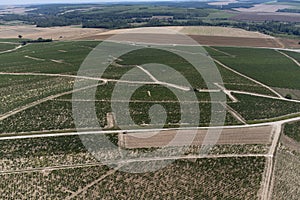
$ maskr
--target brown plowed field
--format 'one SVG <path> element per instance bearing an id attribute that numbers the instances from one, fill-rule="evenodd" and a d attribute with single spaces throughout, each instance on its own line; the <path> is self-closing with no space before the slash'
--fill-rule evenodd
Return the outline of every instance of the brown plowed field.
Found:
<path id="1" fill-rule="evenodd" d="M 135 133 L 119 134 L 119 145 L 126 148 L 139 148 L 162 147 L 166 147 L 174 138 L 177 133 L 180 139 L 174 142 L 172 146 L 182 146 L 187 145 L 187 141 L 184 140 L 194 134 L 196 130 L 181 130 L 178 134 L 176 130 L 165 130 L 153 135 L 153 132 L 143 132 Z M 223 129 L 218 140 L 217 144 L 270 144 L 271 140 L 272 132 L 272 126 L 262 126 L 260 127 L 232 128 Z M 199 145 L 203 144 L 204 139 L 208 131 L 200 129 L 196 131 L 196 135 L 191 145 Z M 212 143 L 212 141 L 208 141 L 208 143 Z"/>
<path id="2" fill-rule="evenodd" d="M 273 38 L 249 38 L 245 37 L 245 38 L 237 37 L 233 37 L 213 36 L 207 36 L 191 35 L 192 38 L 202 45 L 221 46 L 235 46 L 254 47 L 265 47 L 278 48 L 282 48 L 282 46 Z"/>
<path id="3" fill-rule="evenodd" d="M 287 39 L 264 38 L 233 37 L 215 36 L 190 35 L 189 36 L 193 39 L 202 45 L 217 46 L 228 46 L 251 47 L 257 47 L 280 48 L 299 48 L 300 46 L 297 40 Z M 171 42 L 171 37 L 168 37 L 164 34 L 132 34 L 130 41 L 135 42 L 145 42 L 147 37 L 149 43 L 154 42 L 159 38 L 161 38 L 162 42 L 166 44 L 169 42 L 162 39 L 167 37 Z M 80 39 L 95 40 L 105 40 L 109 38 L 114 35 L 96 35 L 87 37 Z M 180 41 L 176 41 L 177 45 L 181 43 Z M 141 36 L 141 40 L 137 39 Z M 157 39 L 153 39 L 154 36 Z"/>

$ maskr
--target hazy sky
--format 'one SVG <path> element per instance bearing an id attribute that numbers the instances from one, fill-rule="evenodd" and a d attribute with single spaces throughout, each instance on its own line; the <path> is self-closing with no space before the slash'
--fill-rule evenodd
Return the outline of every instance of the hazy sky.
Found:
<path id="1" fill-rule="evenodd" d="M 20 4 L 18 5 L 25 4 L 38 4 L 55 3 L 88 3 L 97 2 L 99 3 L 104 2 L 129 1 L 146 1 L 144 0 L 0 0 L 0 5 L 13 5 Z M 150 1 L 154 1 L 152 0 L 147 0 Z"/>

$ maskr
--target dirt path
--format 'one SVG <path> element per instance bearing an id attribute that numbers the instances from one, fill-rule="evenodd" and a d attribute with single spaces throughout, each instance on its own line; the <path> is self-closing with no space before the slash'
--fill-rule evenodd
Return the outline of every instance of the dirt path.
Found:
<path id="1" fill-rule="evenodd" d="M 27 58 L 38 61 L 45 61 L 45 59 L 39 58 L 28 56 L 27 55 L 23 57 Z"/>
<path id="2" fill-rule="evenodd" d="M 97 163 L 78 164 L 70 165 L 64 165 L 54 166 L 44 167 L 32 168 L 26 169 L 12 170 L 8 170 L 0 171 L 0 174 L 14 174 L 25 173 L 42 172 L 58 170 L 68 169 L 81 168 L 87 167 L 100 166 L 103 164 L 99 162 L 95 162 Z"/>
<path id="3" fill-rule="evenodd" d="M 40 73 L 22 72 L 17 72 L 13 73 L 9 72 L 0 72 L 0 75 L 6 75 L 25 76 L 40 76 L 59 77 L 63 77 L 74 78 L 91 80 L 95 80 L 105 82 L 105 83 L 110 82 L 115 82 L 131 84 L 141 84 L 158 85 L 156 84 L 164 85 L 178 89 L 185 91 L 190 91 L 190 88 L 169 83 L 159 81 L 157 82 L 137 81 L 123 80 L 111 79 L 101 78 L 89 76 L 67 75 L 69 74 L 56 74 Z"/>
<path id="4" fill-rule="evenodd" d="M 232 101 L 233 102 L 235 103 L 239 101 L 231 94 L 231 92 L 224 87 L 217 83 L 214 83 L 217 87 L 221 89 L 221 91 L 223 91 Z"/>
<path id="5" fill-rule="evenodd" d="M 274 41 L 278 43 L 278 44 L 281 48 L 285 48 L 285 46 L 278 38 L 274 37 Z"/>
<path id="6" fill-rule="evenodd" d="M 68 197 L 64 198 L 67 200 L 73 199 L 74 198 L 80 194 L 81 193 L 88 190 L 88 189 L 101 181 L 107 177 L 111 175 L 117 171 L 121 166 L 120 166 L 117 168 L 109 170 L 106 174 L 102 175 L 101 177 L 97 179 L 85 186 L 86 187 L 81 188 Z"/>
<path id="7" fill-rule="evenodd" d="M 222 102 L 221 101 L 221 105 L 230 113 L 231 113 L 231 115 L 235 118 L 240 122 L 241 122 L 241 123 L 246 125 L 247 123 L 245 119 L 236 111 L 227 104 Z"/>
<path id="8" fill-rule="evenodd" d="M 265 170 L 261 188 L 261 199 L 263 200 L 267 200 L 271 199 L 272 194 L 272 190 L 271 186 L 274 184 L 272 184 L 274 169 L 274 158 L 276 150 L 277 147 L 279 142 L 280 134 L 282 130 L 282 125 L 279 123 L 278 123 L 273 126 L 273 140 L 270 148 L 268 154 L 269 155 L 267 158 L 266 164 L 266 168 Z"/>
<path id="9" fill-rule="evenodd" d="M 230 92 L 239 94 L 243 94 L 253 96 L 262 97 L 272 99 L 278 100 L 291 102 L 300 103 L 300 100 L 290 99 L 277 97 L 266 95 L 255 93 L 249 92 L 239 91 L 233 90 L 229 90 Z"/>
<path id="10" fill-rule="evenodd" d="M 0 52 L 0 54 L 8 53 L 13 52 L 25 46 L 26 45 L 20 45 L 18 46 L 13 49 L 7 50 Z"/>
<path id="11" fill-rule="evenodd" d="M 223 54 L 232 58 L 235 58 L 236 56 L 228 53 L 215 48 L 211 46 L 206 46 L 209 48 L 213 50 Z"/>
<path id="12" fill-rule="evenodd" d="M 188 87 L 187 87 L 174 84 L 160 81 L 155 77 L 147 70 L 141 66 L 135 66 L 137 67 L 149 76 L 156 84 L 168 86 L 173 88 L 185 91 L 189 91 L 192 89 Z"/>

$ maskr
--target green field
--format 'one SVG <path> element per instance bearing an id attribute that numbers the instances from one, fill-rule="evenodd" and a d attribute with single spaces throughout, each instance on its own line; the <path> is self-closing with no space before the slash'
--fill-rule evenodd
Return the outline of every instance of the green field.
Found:
<path id="1" fill-rule="evenodd" d="M 214 47 L 220 51 L 222 51 L 232 56 L 224 55 L 211 55 L 216 59 L 235 70 L 241 73 L 259 81 L 269 86 L 281 88 L 300 89 L 299 81 L 298 77 L 300 76 L 300 67 L 298 66 L 292 61 L 274 50 L 268 49 L 248 48 L 218 47 Z"/>
<path id="2" fill-rule="evenodd" d="M 9 111 L 38 100 L 44 98 L 57 94 L 72 90 L 74 81 L 74 78 L 60 77 L 33 76 L 20 76 L 4 75 L 0 75 L 0 88 L 1 98 L 2 102 L 0 106 L 0 114 L 3 114 Z"/>
<path id="3" fill-rule="evenodd" d="M 290 56 L 295 59 L 299 62 L 300 62 L 300 53 L 291 51 L 281 51 L 284 53 Z"/>
<path id="4" fill-rule="evenodd" d="M 63 93 L 73 90 L 74 78 L 63 77 L 35 76 L 28 74 L 27 76 L 1 75 L 0 85 L 1 99 L 0 114 L 4 115 L 12 110 L 16 110 L 35 101 L 56 94 L 62 95 L 54 99 L 26 109 L 1 121 L 0 133 L 15 133 L 35 131 L 75 129 L 72 113 L 72 95 Z M 95 96 L 88 96 L 90 89 L 80 91 L 81 99 L 76 99 L 84 103 L 92 103 L 96 99 L 96 110 L 99 124 L 103 127 L 107 124 L 106 114 L 112 111 L 110 104 L 114 103 L 117 109 L 129 105 L 129 115 L 136 124 L 143 125 L 147 127 L 157 127 L 158 124 L 152 124 L 148 111 L 154 104 L 159 104 L 164 107 L 168 115 L 164 127 L 178 127 L 181 113 L 177 97 L 172 91 L 164 86 L 156 84 L 151 85 L 147 84 L 121 83 L 123 90 L 118 91 L 119 97 L 123 97 L 126 91 L 133 91 L 131 98 L 124 102 L 117 102 L 122 99 L 112 99 L 112 94 L 116 86 L 116 82 L 108 82 L 97 87 Z M 30 44 L 14 52 L 1 54 L 0 72 L 14 72 L 62 74 L 76 74 L 84 58 L 100 42 L 90 41 L 75 41 L 73 42 L 58 42 L 34 44 Z M 215 83 L 205 83 L 200 74 L 185 60 L 172 53 L 152 48 L 144 48 L 124 55 L 106 69 L 102 77 L 110 79 L 119 79 L 128 71 L 136 68 L 135 66 L 155 62 L 170 66 L 186 78 L 194 89 L 190 91 L 176 91 L 184 96 L 189 93 L 195 93 L 198 102 L 192 102 L 198 104 L 200 111 L 200 119 L 199 124 L 192 124 L 188 126 L 207 126 L 211 119 L 211 106 L 212 100 L 216 101 L 222 93 L 221 91 L 212 93 L 195 91 L 195 89 L 206 89 L 208 84 L 217 90 Z M 288 84 L 296 85 L 297 81 L 285 81 L 284 78 L 278 80 L 272 77 L 283 71 L 282 76 L 294 77 L 300 68 L 295 66 L 291 61 L 276 51 L 263 49 L 218 47 L 207 47 L 208 54 L 240 72 L 258 80 L 268 85 L 282 87 Z M 233 102 L 227 95 L 227 103 L 249 123 L 269 120 L 291 114 L 300 112 L 298 103 L 240 94 L 234 94 L 239 102 Z M 219 65 L 216 65 L 222 77 L 224 86 L 229 90 L 256 93 L 266 95 L 275 96 L 270 90 Z M 225 125 L 240 123 L 217 102 L 213 102 L 218 108 L 214 113 L 226 113 Z M 176 76 L 170 75 L 166 76 L 158 70 L 153 74 L 156 78 L 170 83 L 177 84 Z M 135 71 L 127 77 L 135 80 L 146 81 L 153 81 L 146 75 L 141 76 L 141 71 Z M 117 116 L 118 120 L 123 127 L 127 125 L 121 123 L 127 119 Z M 272 106 L 272 109 L 265 111 L 265 106 Z M 248 55 L 258 57 L 255 59 L 247 58 Z M 221 124 L 221 119 L 216 119 L 216 124 Z M 282 70 L 289 67 L 293 70 Z M 191 52 L 196 51 L 191 47 Z M 271 73 L 267 70 L 273 69 Z M 190 111 L 192 115 L 195 111 Z M 87 126 L 86 128 L 96 128 Z"/>
<path id="5" fill-rule="evenodd" d="M 5 43 L 1 43 L 0 41 L 0 53 L 4 51 L 14 49 L 17 45 L 18 44 Z"/>
<path id="6" fill-rule="evenodd" d="M 275 118 L 282 116 L 283 116 L 296 113 L 299 115 L 300 111 L 300 103 L 294 102 L 289 102 L 282 100 L 270 99 L 266 98 L 240 94 L 234 94 L 239 100 L 239 102 L 235 103 L 229 103 L 229 105 L 244 117 L 247 121 L 251 122 L 255 122 L 255 121 L 259 122 L 259 120 L 265 120 L 269 119 L 271 121 Z"/>
<path id="7" fill-rule="evenodd" d="M 184 126 L 209 126 L 212 117 L 211 108 L 215 106 L 213 113 L 217 115 L 213 125 L 223 125 L 219 114 L 225 114 L 225 125 L 241 125 L 234 113 L 239 115 L 249 123 L 259 123 L 297 116 L 300 112 L 300 102 L 277 98 L 275 94 L 267 88 L 218 64 L 216 65 L 224 82 L 213 82 L 205 83 L 203 78 L 191 64 L 173 53 L 148 47 L 138 51 L 134 51 L 124 55 L 105 70 L 102 78 L 111 79 L 96 86 L 71 94 L 74 84 L 75 78 L 58 75 L 76 75 L 82 62 L 88 54 L 98 43 L 93 41 L 75 41 L 71 42 L 56 42 L 27 45 L 13 52 L 1 54 L 0 72 L 24 72 L 28 75 L 0 74 L 0 90 L 1 94 L 0 117 L 5 117 L 0 122 L 0 136 L 33 135 L 31 134 L 72 132 L 76 131 L 72 107 L 73 100 L 86 108 L 77 114 L 82 117 L 81 126 L 89 130 L 100 129 L 89 124 L 91 120 L 89 105 L 95 105 L 98 123 L 103 127 L 108 126 L 107 114 L 113 111 L 112 106 L 118 111 L 128 107 L 125 113 L 117 115 L 117 125 L 106 129 L 119 129 L 118 125 L 125 129 L 136 129 L 139 124 L 145 128 L 176 127 L 181 126 L 181 105 L 197 105 L 200 111 L 199 123 L 191 124 L 184 124 Z M 78 136 L 61 136 L 55 137 L 24 139 L 0 140 L 0 171 L 6 171 L 0 174 L 0 199 L 33 199 L 41 196 L 47 199 L 64 199 L 73 194 L 80 199 L 92 199 L 96 196 L 105 199 L 121 199 L 129 194 L 148 199 L 168 199 L 189 197 L 199 199 L 258 199 L 257 195 L 260 188 L 266 161 L 266 157 L 244 157 L 189 159 L 180 159 L 158 171 L 136 174 L 114 171 L 100 164 L 93 154 L 98 154 L 107 158 L 122 159 L 119 149 L 104 148 L 96 152 L 89 152 Z M 290 60 L 274 50 L 225 47 L 206 47 L 211 56 L 239 72 L 270 86 L 284 88 L 297 88 L 297 78 L 287 82 L 287 77 L 295 78 L 300 69 Z M 153 84 L 143 83 L 153 81 L 149 75 L 136 66 L 154 62 L 170 66 L 187 79 L 191 86 L 188 90 L 167 87 L 158 83 Z M 269 152 L 269 145 L 250 144 L 228 145 L 212 146 L 208 155 L 233 154 L 265 154 Z M 153 122 L 149 113 L 151 107 L 158 104 L 166 110 L 166 122 Z M 181 86 L 188 86 L 178 81 L 175 75 L 158 71 L 151 73 L 157 79 Z M 284 133 L 292 138 L 298 140 L 299 123 L 285 125 Z M 156 148 L 129 150 L 131 158 L 137 158 L 138 153 L 150 152 Z M 183 155 L 198 155 L 201 146 L 191 146 Z M 139 167 L 143 164 L 153 165 L 160 164 L 160 161 L 147 161 L 134 163 L 133 167 Z M 104 136 L 114 143 L 118 143 L 117 132 Z M 169 156 L 175 152 L 176 147 L 167 147 L 165 153 Z M 286 190 L 277 179 L 275 188 Z M 137 125 L 126 124 L 128 115 Z M 141 82 L 116 82 L 121 78 Z M 187 97 L 191 94 L 196 94 L 193 103 Z M 180 102 L 174 92 L 181 95 L 185 101 Z M 127 91 L 131 91 L 130 99 L 124 99 Z M 196 110 L 190 109 L 188 115 L 198 114 Z M 224 90 L 222 86 L 229 90 L 236 101 Z M 125 78 L 122 76 L 130 70 L 135 70 Z M 214 89 L 210 94 L 206 89 L 209 85 Z M 91 135 L 85 141 L 94 141 Z M 163 110 L 155 115 L 164 116 Z M 11 110 L 19 111 L 9 116 Z M 45 97 L 47 101 L 37 102 Z M 142 69 L 152 71 L 147 66 Z M 281 73 L 282 79 L 276 79 Z M 55 94 L 59 96 L 49 98 Z M 30 106 L 33 102 L 37 105 Z M 89 95 L 95 90 L 95 94 Z"/>
<path id="8" fill-rule="evenodd" d="M 62 42 L 42 43 L 30 44 L 22 48 L 17 51 L 12 53 L 2 54 L 1 57 L 0 70 L 3 72 L 32 72 L 55 73 L 61 73 L 76 74 L 81 64 L 87 55 L 99 42 L 84 42 L 78 41 L 76 42 Z"/>

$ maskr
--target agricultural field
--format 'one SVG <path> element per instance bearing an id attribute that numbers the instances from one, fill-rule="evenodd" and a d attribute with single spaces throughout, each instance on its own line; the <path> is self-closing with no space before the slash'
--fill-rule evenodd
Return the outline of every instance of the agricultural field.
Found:
<path id="1" fill-rule="evenodd" d="M 0 133 L 15 133 L 37 131 L 64 130 L 73 130 L 75 127 L 72 114 L 72 96 L 71 91 L 74 83 L 75 75 L 86 55 L 100 42 L 93 41 L 80 41 L 59 42 L 35 44 L 30 44 L 14 52 L 2 55 L 4 62 L 0 64 L 1 74 L 0 88 L 2 95 L 1 111 L 2 115 Z M 265 86 L 254 81 L 250 78 L 258 80 L 267 85 L 290 88 L 299 87 L 296 77 L 299 72 L 300 68 L 293 62 L 283 55 L 273 50 L 225 47 L 206 47 L 209 55 L 221 63 L 216 62 L 216 66 L 222 77 L 224 83 L 219 83 L 229 90 L 237 93 L 233 95 L 236 100 L 226 94 L 227 103 L 233 110 L 228 110 L 218 102 L 214 102 L 218 109 L 213 112 L 226 112 L 225 125 L 241 124 L 241 120 L 236 118 L 236 113 L 249 122 L 262 120 L 266 121 L 300 112 L 298 103 L 256 96 L 256 94 L 276 97 L 275 93 Z M 107 125 L 107 113 L 113 112 L 109 104 L 113 103 L 118 109 L 129 104 L 129 114 L 135 123 L 147 127 L 156 125 L 151 123 L 148 112 L 153 105 L 159 103 L 166 109 L 168 116 L 165 127 L 178 127 L 180 119 L 180 108 L 178 100 L 171 90 L 157 84 L 140 86 L 135 84 L 122 83 L 124 87 L 136 90 L 128 100 L 123 102 L 118 99 L 111 100 L 116 82 L 97 85 L 95 99 L 89 99 L 85 94 L 89 89 L 80 91 L 82 99 L 75 100 L 84 103 L 96 101 L 98 120 L 103 128 Z M 197 72 L 188 62 L 169 52 L 152 48 L 144 48 L 124 55 L 106 69 L 102 78 L 118 80 L 128 71 L 136 68 L 136 65 L 141 65 L 153 62 L 153 61 L 170 66 L 187 78 L 195 92 L 198 102 L 189 102 L 197 103 L 200 109 L 200 124 L 190 124 L 189 126 L 197 125 L 205 126 L 209 124 L 211 116 L 211 106 L 212 96 L 222 95 L 223 89 L 213 83 L 207 83 L 217 90 L 213 93 L 199 91 L 208 88 L 201 75 L 194 76 Z M 13 115 L 8 114 L 10 110 L 17 110 L 40 99 L 44 99 L 44 101 L 19 111 Z M 176 84 L 176 77 L 168 76 L 166 82 Z M 265 105 L 273 105 L 273 110 L 264 111 Z M 142 76 L 141 81 L 152 81 L 150 77 Z M 284 77 L 295 77 L 291 82 L 284 81 Z M 153 75 L 159 79 L 163 75 L 157 73 Z M 283 65 L 292 69 L 290 70 L 282 70 Z M 277 79 L 270 78 L 279 75 L 283 78 Z M 248 54 L 257 59 L 247 59 Z M 117 116 L 119 122 L 127 121 Z M 21 73 L 17 76 L 10 72 Z M 139 77 L 140 72 L 132 77 Z M 124 96 L 120 90 L 119 97 Z M 216 124 L 223 123 L 217 119 Z M 92 129 L 97 127 L 85 127 Z M 184 94 L 185 92 L 175 89 Z M 271 73 L 267 70 L 273 69 Z M 118 125 L 127 126 L 121 123 Z M 227 68 L 222 65 L 226 64 Z"/>
<path id="2" fill-rule="evenodd" d="M 284 199 L 288 199 L 295 200 L 299 198 L 298 193 L 299 195 L 300 189 L 299 191 L 300 161 L 300 156 L 299 152 L 292 151 L 287 147 L 282 145 L 282 146 L 278 148 L 278 151 L 276 155 L 275 161 L 274 180 L 274 185 L 272 199 L 277 200 Z"/>
<path id="3" fill-rule="evenodd" d="M 137 197 L 154 198 L 162 197 L 166 199 L 176 196 L 184 198 L 185 197 L 210 198 L 217 197 L 223 199 L 244 199 L 244 197 L 252 199 L 258 199 L 257 195 L 265 162 L 265 158 L 221 158 L 219 159 L 177 160 L 172 164 L 158 171 L 138 174 L 134 174 L 110 170 L 104 166 L 100 166 L 82 167 L 66 169 L 55 169 L 46 171 L 4 174 L 0 174 L 2 182 L 0 192 L 1 198 L 13 197 L 16 198 L 36 198 L 42 196 L 45 198 L 66 198 L 73 195 L 77 198 L 90 199 L 96 196 L 102 198 L 109 199 L 122 198 L 129 193 Z M 144 163 L 144 165 L 159 164 L 159 163 L 153 161 Z M 172 189 L 168 188 L 172 185 Z M 201 171 L 206 173 L 199 173 Z"/>
<path id="4" fill-rule="evenodd" d="M 0 41 L 0 53 L 4 51 L 10 50 L 15 48 L 17 45 L 18 44 L 8 43 L 1 43 Z"/>
<path id="5" fill-rule="evenodd" d="M 284 134 L 298 142 L 300 142 L 300 122 L 293 122 L 295 123 L 290 123 L 285 125 L 284 128 Z"/>
<path id="6" fill-rule="evenodd" d="M 72 74 L 76 73 L 79 68 L 81 63 L 87 55 L 99 42 L 59 42 L 47 43 L 29 44 L 18 50 L 12 53 L 4 54 L 0 56 L 2 61 L 0 65 L 1 72 L 32 72 L 55 73 L 65 73 Z"/>
<path id="7" fill-rule="evenodd" d="M 232 56 L 222 55 L 224 56 L 216 55 L 212 55 L 214 58 L 229 66 L 233 69 L 265 84 L 272 87 L 285 88 L 296 89 L 300 89 L 300 86 L 297 78 L 300 74 L 300 67 L 296 65 L 293 61 L 277 52 L 271 49 L 244 48 L 220 47 L 215 47 L 215 48 Z"/>
<path id="8" fill-rule="evenodd" d="M 83 60 L 100 41 L 55 41 L 48 43 L 35 43 L 27 44 L 11 52 L 0 54 L 0 102 L 0 178 L 0 198 L 27 199 L 41 197 L 48 199 L 67 199 L 74 196 L 80 199 L 92 199 L 96 196 L 105 199 L 121 199 L 129 193 L 144 198 L 159 198 L 170 199 L 175 196 L 182 199 L 188 196 L 201 199 L 258 199 L 265 188 L 269 164 L 275 154 L 283 120 L 300 116 L 300 102 L 280 95 L 276 89 L 300 89 L 298 78 L 300 74 L 300 68 L 293 60 L 277 51 L 270 49 L 208 46 L 201 52 L 194 52 L 193 46 L 188 49 L 199 58 L 207 56 L 219 72 L 223 80 L 207 82 L 188 61 L 178 56 L 175 52 L 184 51 L 184 47 L 173 45 L 171 52 L 146 45 L 140 50 L 132 51 L 114 60 L 110 57 L 110 61 L 101 78 L 87 87 L 91 80 L 86 76 L 77 77 L 77 73 Z M 175 159 L 172 164 L 157 171 L 137 174 L 122 172 L 130 166 L 120 164 L 116 170 L 103 165 L 94 156 L 99 155 L 107 159 L 111 158 L 118 161 L 123 158 L 122 150 L 128 150 L 133 166 L 161 165 L 161 160 L 149 156 L 141 159 L 139 153 L 145 154 L 161 148 L 158 143 L 163 141 L 162 137 L 154 145 L 146 146 L 140 141 L 137 148 L 129 146 L 130 132 L 141 135 L 137 128 L 151 129 L 166 128 L 171 132 L 182 126 L 188 134 L 192 127 L 206 127 L 197 139 L 204 136 L 208 126 L 217 126 L 221 129 L 229 125 L 236 127 L 224 129 L 216 145 L 208 146 L 209 153 L 203 157 L 198 156 L 202 146 L 194 142 L 181 157 L 176 157 L 175 153 L 177 149 L 173 146 L 165 148 L 164 156 L 170 160 Z M 82 138 L 77 136 L 73 110 L 75 104 L 85 106 L 78 115 L 84 118 L 80 122 L 81 134 L 89 133 L 85 142 L 97 141 L 96 135 L 90 135 L 89 131 L 99 131 L 99 127 L 89 124 L 92 119 L 88 105 L 94 105 L 98 124 L 106 131 L 103 136 L 115 144 L 120 144 L 118 149 L 103 147 L 100 152 L 84 146 Z M 182 106 L 196 105 L 200 112 L 199 120 L 193 124 L 181 120 Z M 179 82 L 176 74 L 167 73 L 161 69 L 153 70 L 148 63 L 160 63 L 171 67 L 186 78 L 187 82 Z M 297 132 L 299 124 L 285 124 L 284 133 L 295 140 L 299 139 Z M 154 113 L 158 116 L 166 116 L 165 121 L 156 121 L 151 118 L 151 109 L 159 104 L 164 110 Z M 76 78 L 84 86 L 72 92 Z M 275 177 L 276 184 L 273 189 L 278 191 L 282 180 Z M 189 116 L 198 115 L 197 109 L 188 109 Z M 188 98 L 190 93 L 196 95 L 192 102 Z M 290 53 L 291 57 L 298 59 L 298 54 Z M 134 125 L 127 123 L 129 117 L 134 121 Z M 280 176 L 281 164 L 276 172 Z M 180 94 L 184 100 L 179 99 L 175 94 Z M 128 91 L 133 91 L 126 100 Z M 214 113 L 218 118 L 211 119 Z M 272 122 L 261 125 L 260 122 Z M 279 156 L 276 165 L 281 162 Z M 143 130 L 146 135 L 149 130 Z M 125 113 L 118 114 L 125 109 Z M 279 198 L 280 193 L 275 193 Z"/>
<path id="9" fill-rule="evenodd" d="M 293 58 L 299 62 L 300 62 L 300 53 L 299 52 L 289 51 L 280 51 L 282 52 Z"/>
<path id="10" fill-rule="evenodd" d="M 292 115 L 290 114 L 295 114 L 299 115 L 300 111 L 300 103 L 296 102 L 290 102 L 282 100 L 270 99 L 261 97 L 257 97 L 248 95 L 240 94 L 234 94 L 239 100 L 239 102 L 235 103 L 229 103 L 230 106 L 239 113 L 249 122 L 253 122 L 258 121 L 256 122 L 267 120 L 276 120 L 276 118 L 280 118 L 281 116 Z M 267 107 L 270 109 L 265 109 Z"/>

